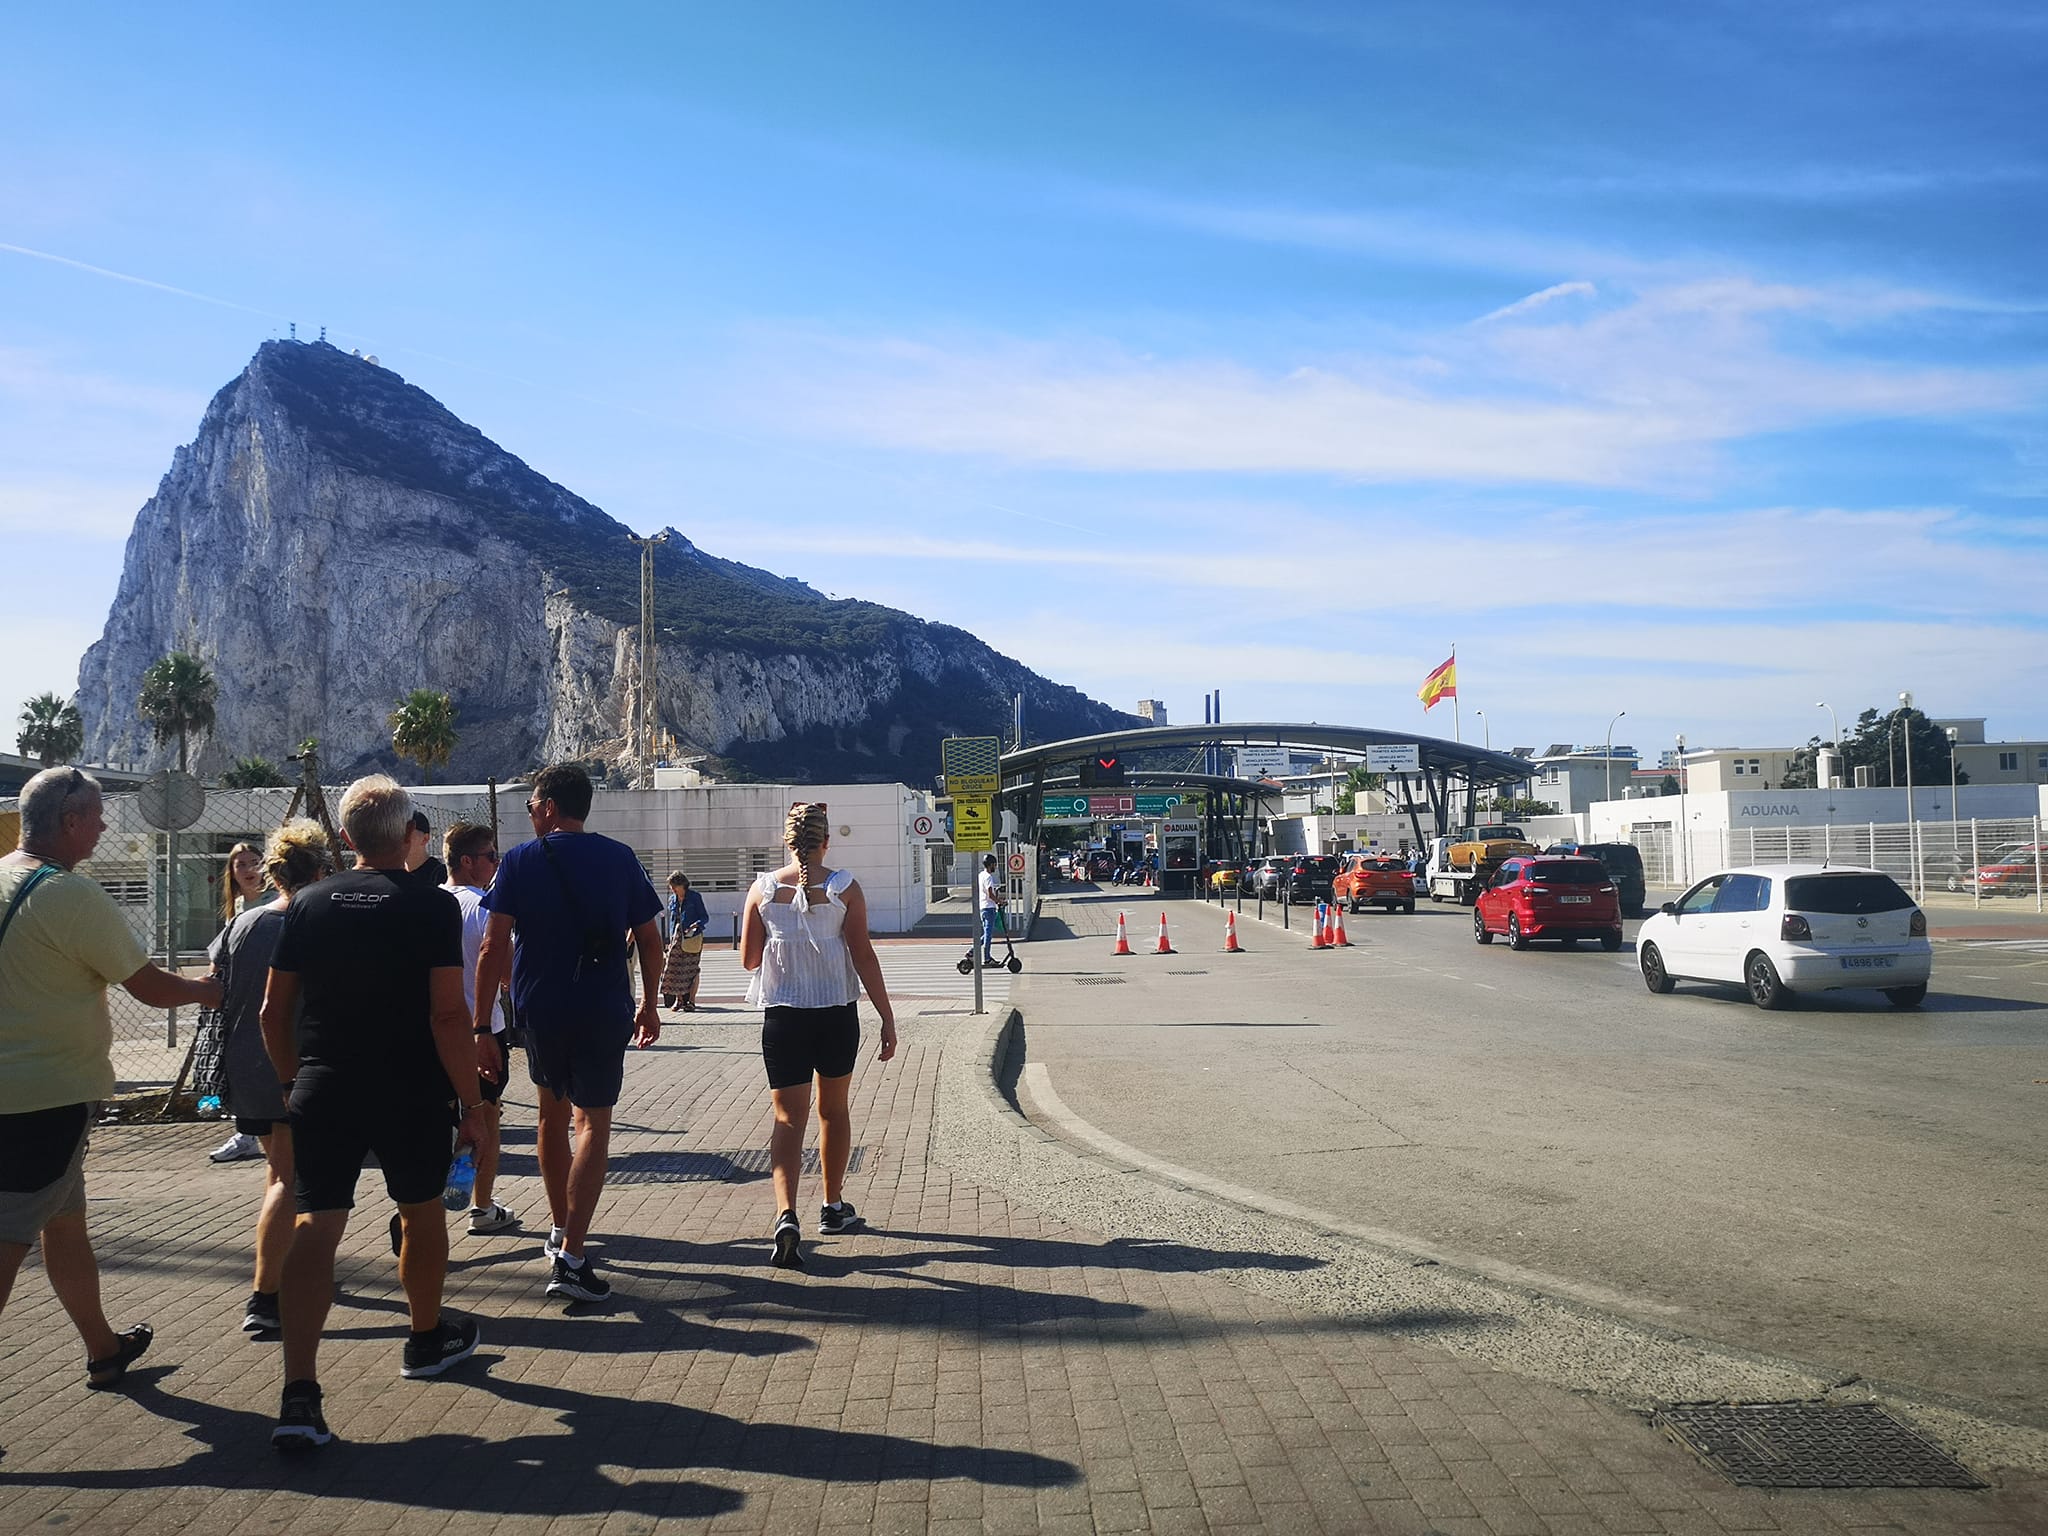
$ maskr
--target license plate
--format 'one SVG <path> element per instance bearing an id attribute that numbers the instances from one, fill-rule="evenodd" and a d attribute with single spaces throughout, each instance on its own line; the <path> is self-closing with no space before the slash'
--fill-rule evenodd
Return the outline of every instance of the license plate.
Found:
<path id="1" fill-rule="evenodd" d="M 1584 895 L 1564 895 L 1558 898 L 1562 904 L 1589 904 L 1591 900 L 1590 896 Z"/>
<path id="2" fill-rule="evenodd" d="M 1840 957 L 1840 966 L 1845 969 L 1883 969 L 1892 967 L 1896 957 L 1892 955 L 1846 955 Z"/>

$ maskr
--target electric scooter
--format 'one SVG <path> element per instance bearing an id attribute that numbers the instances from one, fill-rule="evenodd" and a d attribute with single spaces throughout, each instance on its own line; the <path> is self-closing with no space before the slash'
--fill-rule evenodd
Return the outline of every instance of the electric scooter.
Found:
<path id="1" fill-rule="evenodd" d="M 1024 963 L 1016 956 L 1012 939 L 1007 930 L 1003 908 L 996 907 L 995 932 L 1003 939 L 1007 952 L 1007 959 L 1001 964 L 1012 974 L 1021 972 Z M 975 947 L 981 941 L 978 932 L 970 943 L 968 953 L 955 965 L 960 974 L 969 975 L 973 972 Z"/>

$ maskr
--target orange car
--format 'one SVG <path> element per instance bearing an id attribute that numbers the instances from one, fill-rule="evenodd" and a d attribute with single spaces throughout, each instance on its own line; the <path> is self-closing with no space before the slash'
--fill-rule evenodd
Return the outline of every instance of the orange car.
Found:
<path id="1" fill-rule="evenodd" d="M 1396 857 L 1354 853 L 1348 857 L 1333 882 L 1334 900 L 1345 904 L 1347 911 L 1355 915 L 1368 905 L 1382 906 L 1386 911 L 1412 913 L 1416 910 L 1415 888 L 1407 864 Z"/>

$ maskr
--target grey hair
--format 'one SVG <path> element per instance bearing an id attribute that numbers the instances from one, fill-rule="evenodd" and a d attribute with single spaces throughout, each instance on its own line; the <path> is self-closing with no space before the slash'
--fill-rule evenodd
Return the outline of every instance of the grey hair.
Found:
<path id="1" fill-rule="evenodd" d="M 389 775 L 373 774 L 354 781 L 343 793 L 338 809 L 342 828 L 359 854 L 369 857 L 383 857 L 401 852 L 412 821 L 413 807 L 409 792 Z"/>
<path id="2" fill-rule="evenodd" d="M 61 834 L 61 816 L 74 808 L 73 802 L 84 796 L 103 798 L 103 787 L 94 776 L 81 769 L 69 767 L 52 767 L 36 774 L 25 785 L 18 799 L 22 842 L 46 844 Z"/>

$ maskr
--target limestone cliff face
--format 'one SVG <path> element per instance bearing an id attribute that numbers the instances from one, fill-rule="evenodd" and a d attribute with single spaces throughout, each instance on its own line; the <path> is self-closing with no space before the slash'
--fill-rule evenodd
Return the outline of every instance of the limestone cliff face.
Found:
<path id="1" fill-rule="evenodd" d="M 270 342 L 212 402 L 198 431 L 137 517 L 107 629 L 82 659 L 78 697 L 90 760 L 164 763 L 176 749 L 155 747 L 134 706 L 144 669 L 174 648 L 202 656 L 220 681 L 215 731 L 195 743 L 197 771 L 217 774 L 241 754 L 279 759 L 315 735 L 330 777 L 382 768 L 415 777 L 392 753 L 386 719 L 400 696 L 418 686 L 449 692 L 458 710 L 459 747 L 443 778 L 472 781 L 566 758 L 620 758 L 637 689 L 638 554 L 618 522 L 532 470 L 388 370 L 320 343 Z M 657 551 L 657 718 L 687 749 L 712 753 L 739 769 L 783 780 L 930 779 L 943 735 L 1001 733 L 1011 695 L 1022 691 L 1035 738 L 1112 729 L 1132 718 L 1047 681 L 965 633 L 872 604 L 829 600 L 803 584 L 712 557 L 674 533 Z"/>

